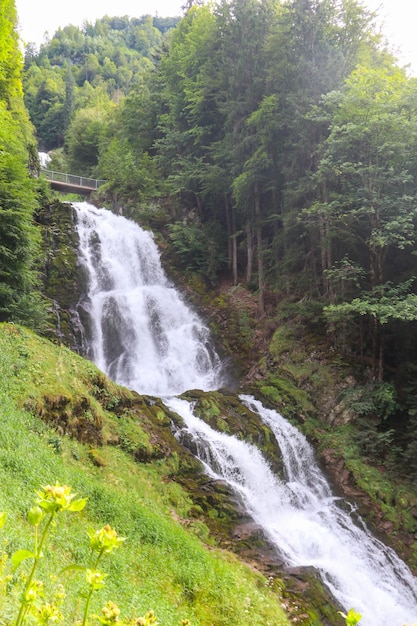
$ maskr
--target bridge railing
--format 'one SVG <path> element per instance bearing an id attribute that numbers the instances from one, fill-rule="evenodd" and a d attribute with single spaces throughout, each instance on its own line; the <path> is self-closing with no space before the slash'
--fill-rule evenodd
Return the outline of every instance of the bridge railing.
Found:
<path id="1" fill-rule="evenodd" d="M 94 190 L 98 189 L 98 187 L 106 182 L 105 180 L 93 179 L 75 175 L 49 170 L 45 168 L 41 168 L 42 174 L 49 180 L 53 182 L 59 182 L 70 185 L 89 189 Z"/>

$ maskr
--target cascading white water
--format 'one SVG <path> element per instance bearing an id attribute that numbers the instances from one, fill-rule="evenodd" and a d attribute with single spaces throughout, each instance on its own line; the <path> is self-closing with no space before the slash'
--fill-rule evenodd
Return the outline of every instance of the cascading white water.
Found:
<path id="1" fill-rule="evenodd" d="M 219 358 L 211 347 L 209 331 L 198 316 L 187 307 L 177 291 L 168 281 L 161 266 L 159 252 L 151 233 L 143 230 L 136 224 L 105 209 L 98 209 L 87 203 L 73 203 L 77 213 L 77 226 L 80 242 L 80 261 L 87 271 L 89 284 L 87 297 L 82 304 L 89 314 L 91 323 L 91 337 L 88 355 L 106 374 L 118 383 L 145 394 L 160 396 L 178 394 L 193 388 L 208 390 L 221 386 L 222 365 Z"/>
<path id="2" fill-rule="evenodd" d="M 214 478 L 227 482 L 242 501 L 247 511 L 259 525 L 289 565 L 315 567 L 334 596 L 346 610 L 353 607 L 363 615 L 362 626 L 401 626 L 415 621 L 417 614 L 417 582 L 408 568 L 393 551 L 374 538 L 364 525 L 359 528 L 348 513 L 340 507 L 325 478 L 314 459 L 313 451 L 302 434 L 275 411 L 264 408 L 260 402 L 249 396 L 240 396 L 243 403 L 258 414 L 274 433 L 280 447 L 285 467 L 285 479 L 281 480 L 274 474 L 257 448 L 233 436 L 215 431 L 206 423 L 194 415 L 192 403 L 178 398 L 164 399 L 167 406 L 181 416 L 185 424 L 184 431 L 176 433 L 180 440 L 183 434 L 191 437 L 207 473 Z"/>
<path id="3" fill-rule="evenodd" d="M 83 306 L 89 314 L 91 323 L 91 340 L 88 356 L 114 380 L 141 393 L 162 396 L 166 405 L 180 415 L 198 450 L 198 454 L 208 474 L 228 482 L 242 500 L 248 512 L 264 530 L 290 566 L 315 566 L 335 597 L 347 611 L 351 606 L 363 614 L 363 626 L 402 626 L 417 620 L 417 581 L 396 554 L 372 536 L 364 526 L 358 526 L 350 515 L 341 508 L 315 461 L 313 452 L 303 436 L 276 412 L 265 409 L 259 402 L 248 396 L 242 396 L 242 402 L 259 414 L 275 433 L 285 465 L 286 478 L 282 481 L 273 473 L 257 448 L 234 437 L 219 433 L 194 416 L 191 404 L 172 396 L 193 388 L 208 390 L 218 388 L 222 383 L 221 361 L 210 346 L 209 332 L 198 316 L 189 309 L 165 276 L 161 267 L 158 250 L 151 235 L 132 222 L 103 209 L 98 209 L 86 203 L 75 203 L 80 241 L 80 260 L 88 275 L 89 287 Z"/>

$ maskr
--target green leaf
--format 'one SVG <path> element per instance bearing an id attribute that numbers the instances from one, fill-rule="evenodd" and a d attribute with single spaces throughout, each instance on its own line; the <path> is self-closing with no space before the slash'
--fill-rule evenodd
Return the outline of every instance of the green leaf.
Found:
<path id="1" fill-rule="evenodd" d="M 33 558 L 34 559 L 35 558 L 35 554 L 30 551 L 22 549 L 20 549 L 13 554 L 11 558 L 12 565 L 13 567 L 13 571 L 17 569 L 21 563 L 23 561 L 27 559 Z"/>
<path id="2" fill-rule="evenodd" d="M 1 528 L 5 525 L 7 516 L 5 512 L 1 512 L 0 515 L 0 528 Z"/>
<path id="3" fill-rule="evenodd" d="M 88 498 L 84 498 L 75 501 L 71 503 L 67 510 L 70 511 L 80 511 L 84 509 L 87 503 Z"/>
<path id="4" fill-rule="evenodd" d="M 39 506 L 47 512 L 53 513 L 57 511 L 57 503 L 53 501 L 41 501 L 40 503 L 39 501 Z"/>

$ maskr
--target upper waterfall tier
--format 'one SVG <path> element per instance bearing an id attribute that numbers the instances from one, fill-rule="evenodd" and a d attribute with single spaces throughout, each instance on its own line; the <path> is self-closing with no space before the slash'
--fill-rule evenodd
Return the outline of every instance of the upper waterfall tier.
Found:
<path id="1" fill-rule="evenodd" d="M 116 382 L 144 394 L 166 396 L 179 394 L 189 389 L 212 390 L 222 385 L 222 366 L 219 358 L 211 345 L 209 331 L 197 314 L 186 305 L 178 292 L 168 280 L 161 266 L 159 252 L 152 235 L 133 222 L 104 209 L 98 209 L 87 203 L 73 203 L 77 213 L 77 225 L 80 241 L 80 261 L 87 273 L 88 291 L 81 305 L 89 314 L 91 325 L 87 356 Z"/>

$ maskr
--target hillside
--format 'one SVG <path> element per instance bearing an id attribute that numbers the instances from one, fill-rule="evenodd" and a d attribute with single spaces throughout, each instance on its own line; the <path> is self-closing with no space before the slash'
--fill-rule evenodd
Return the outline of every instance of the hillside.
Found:
<path id="1" fill-rule="evenodd" d="M 176 624 L 188 617 L 193 625 L 288 624 L 282 608 L 281 582 L 268 580 L 227 551 L 216 548 L 216 540 L 204 522 L 204 513 L 200 501 L 199 514 L 190 496 L 176 480 L 180 468 L 192 469 L 194 461 L 184 452 L 181 459 L 175 439 L 170 433 L 168 417 L 158 404 L 116 386 L 92 365 L 62 346 L 58 347 L 17 325 L 1 324 L 0 329 L 0 396 L 2 423 L 0 450 L 0 509 L 7 513 L 8 523 L 2 531 L 9 554 L 19 548 L 30 549 L 30 527 L 24 517 L 33 500 L 35 489 L 57 482 L 70 485 L 79 497 L 88 497 L 87 508 L 81 513 L 61 518 L 54 530 L 42 564 L 42 575 L 48 595 L 61 581 L 68 592 L 62 611 L 67 615 L 66 624 L 76 619 L 80 611 L 80 575 L 58 575 L 67 565 L 88 563 L 88 530 L 109 524 L 127 539 L 123 546 L 102 565 L 109 574 L 105 590 L 95 593 L 91 610 L 96 613 L 110 599 L 118 603 L 124 617 L 140 616 L 153 608 L 161 624 Z"/>

